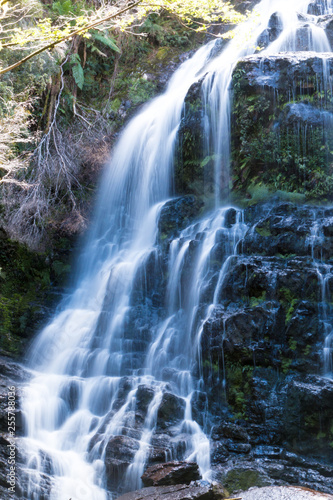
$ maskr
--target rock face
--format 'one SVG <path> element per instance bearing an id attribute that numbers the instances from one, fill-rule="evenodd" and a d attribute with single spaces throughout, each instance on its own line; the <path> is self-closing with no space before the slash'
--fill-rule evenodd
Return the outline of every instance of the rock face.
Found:
<path id="1" fill-rule="evenodd" d="M 192 481 L 200 480 L 200 475 L 198 466 L 196 463 L 184 462 L 170 462 L 166 463 L 160 464 L 154 466 L 148 467 L 142 477 L 142 479 L 144 486 L 159 486 L 179 484 L 188 484 Z"/>
<path id="2" fill-rule="evenodd" d="M 24 480 L 21 467 L 24 462 L 19 439 L 23 431 L 23 424 L 21 410 L 20 411 L 21 384 L 29 379 L 29 374 L 19 365 L 13 362 L 8 358 L 0 356 L 0 498 L 10 498 L 8 487 L 10 486 L 8 481 L 10 469 L 9 459 L 15 459 L 15 492 L 13 498 L 17 498 L 21 497 L 24 491 Z M 15 414 L 15 426 L 14 437 L 10 434 L 12 427 L 9 430 L 8 418 L 10 410 L 10 415 Z M 8 407 L 8 393 L 12 394 L 15 393 L 15 407 Z"/>
<path id="3" fill-rule="evenodd" d="M 203 323 L 201 338 L 201 387 L 191 394 L 192 416 L 211 437 L 211 463 L 214 475 L 232 494 L 256 486 L 299 484 L 328 493 L 333 492 L 332 445 L 333 380 L 325 376 L 324 347 L 328 323 L 333 324 L 332 294 L 333 290 L 333 212 L 331 208 L 300 205 L 275 199 L 271 203 L 252 205 L 244 210 L 242 217 L 247 227 L 237 253 L 230 260 L 210 315 Z M 167 381 L 156 412 L 156 423 L 148 451 L 143 480 L 151 486 L 187 482 L 183 475 L 185 469 L 178 475 L 174 465 L 164 464 L 168 460 L 182 460 L 189 437 L 184 430 L 185 400 L 169 391 L 174 371 L 169 366 L 161 374 L 161 379 Z M 139 367 L 145 349 L 136 338 L 139 318 L 147 323 L 140 331 L 141 339 L 149 338 L 147 332 L 162 313 L 166 291 L 167 257 L 172 240 L 178 237 L 183 225 L 177 219 L 177 207 L 186 212 L 185 218 L 193 223 L 195 200 L 192 195 L 167 203 L 166 213 L 171 215 L 172 225 L 161 219 L 158 254 L 153 268 L 147 267 L 146 289 L 138 282 L 133 298 L 145 293 L 148 306 L 146 316 L 142 317 L 140 301 L 134 302 L 137 315 L 128 325 L 128 336 L 137 346 Z M 128 411 L 121 435 L 111 437 L 106 449 L 105 461 L 109 487 L 113 492 L 118 481 L 120 494 L 127 468 L 140 448 L 140 441 L 148 409 L 154 397 L 154 387 L 142 383 L 137 389 L 135 405 Z M 200 304 L 202 318 L 212 301 L 226 248 L 226 233 L 220 229 L 216 235 Z M 188 246 L 189 252 L 181 271 L 184 289 L 196 263 L 202 234 L 194 234 Z M 122 380 L 110 414 L 119 411 L 132 384 L 130 376 Z M 225 225 L 230 231 L 235 230 L 239 218 L 235 209 L 231 208 L 226 212 Z M 150 490 L 152 495 L 160 495 L 162 490 Z M 99 433 L 108 422 L 106 418 Z M 324 292 L 326 305 L 323 310 Z M 92 449 L 98 444 L 92 441 Z"/>
<path id="4" fill-rule="evenodd" d="M 330 304 L 322 308 L 324 292 L 326 301 L 330 301 L 332 286 L 332 258 L 331 209 L 300 206 L 284 203 L 256 206 L 244 210 L 244 219 L 250 225 L 238 254 L 234 257 L 221 287 L 217 305 L 204 325 L 202 334 L 203 372 L 207 390 L 208 404 L 215 423 L 211 433 L 212 445 L 212 465 L 219 471 L 218 476 L 229 491 L 237 491 L 253 486 L 275 484 L 301 484 L 329 493 L 333 492 L 332 469 L 329 465 L 321 467 L 314 458 L 332 463 L 332 422 L 333 380 L 322 376 L 325 369 L 324 343 L 333 317 Z"/>
<path id="5" fill-rule="evenodd" d="M 106 448 L 105 459 L 106 472 L 108 484 L 110 489 L 114 489 L 116 485 L 121 484 L 124 479 L 128 466 L 132 463 L 136 452 L 140 449 L 140 444 L 138 440 L 128 436 L 115 436 L 109 440 Z M 166 449 L 154 446 L 150 446 L 148 452 L 148 463 L 157 463 L 164 462 L 166 458 Z"/>
<path id="6" fill-rule="evenodd" d="M 332 459 L 331 440 L 332 393 L 333 381 L 319 375 L 324 369 L 323 344 L 325 337 L 325 322 L 320 313 L 321 293 L 320 266 L 326 266 L 327 287 L 331 286 L 331 236 L 324 236 L 324 227 L 328 227 L 330 210 L 298 207 L 289 203 L 283 203 L 276 206 L 245 210 L 245 218 L 251 220 L 252 227 L 245 236 L 243 243 L 243 252 L 234 259 L 220 292 L 219 304 L 204 326 L 202 338 L 202 348 L 207 360 L 206 377 L 210 400 L 225 400 L 234 410 L 241 422 L 246 416 L 248 423 L 245 428 L 220 422 L 213 430 L 212 439 L 223 441 L 226 455 L 231 451 L 245 453 L 245 444 L 251 443 L 254 454 L 256 445 L 281 445 L 288 443 L 291 450 Z M 319 265 L 311 256 L 319 253 L 319 242 L 325 250 Z M 314 219 L 318 225 L 317 237 L 312 238 Z M 219 382 L 220 377 L 225 378 L 225 386 Z M 243 447 L 234 447 L 242 442 Z M 230 445 L 230 438 L 235 445 Z"/>
<path id="7" fill-rule="evenodd" d="M 333 56 L 329 53 L 300 52 L 296 53 L 285 53 L 269 56 L 259 54 L 247 57 L 237 63 L 233 76 L 233 89 L 234 93 L 233 106 L 233 189 L 250 198 L 260 195 L 259 190 L 268 189 L 297 193 L 304 198 L 332 199 L 333 176 L 330 169 L 333 140 L 332 126 L 333 110 L 330 95 L 330 83 L 333 73 Z M 261 189 L 253 187 L 260 182 Z"/>

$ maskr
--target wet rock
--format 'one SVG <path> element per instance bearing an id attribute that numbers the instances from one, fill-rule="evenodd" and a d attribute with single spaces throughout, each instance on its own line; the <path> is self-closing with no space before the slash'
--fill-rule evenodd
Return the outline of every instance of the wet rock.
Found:
<path id="1" fill-rule="evenodd" d="M 292 450 L 301 453 L 307 453 L 317 457 L 326 457 L 330 462 L 333 458 L 333 451 L 328 442 L 328 437 L 331 431 L 331 419 L 333 408 L 333 380 L 313 375 L 308 375 L 303 378 L 292 378 L 287 384 L 285 388 L 286 393 L 285 410 L 283 416 L 284 437 L 292 444 Z"/>
<path id="2" fill-rule="evenodd" d="M 165 203 L 161 211 L 158 227 L 162 238 L 173 236 L 177 235 L 179 231 L 189 225 L 192 220 L 197 217 L 202 207 L 202 203 L 194 196 L 187 196 L 179 198 L 169 201 Z"/>
<path id="3" fill-rule="evenodd" d="M 211 464 L 213 468 L 217 466 L 222 466 L 220 465 L 226 463 L 230 455 L 230 453 L 224 445 L 220 442 L 216 442 L 212 441 L 210 449 L 211 453 Z"/>
<path id="4" fill-rule="evenodd" d="M 234 209 L 232 208 L 228 210 L 225 216 L 225 227 L 228 228 L 229 228 L 236 223 L 236 221 L 237 211 Z"/>
<path id="5" fill-rule="evenodd" d="M 253 56 L 247 56 L 238 63 L 238 68 L 243 68 L 246 72 L 246 77 L 250 85 L 266 85 L 275 88 L 281 88 L 285 92 L 289 85 L 293 87 L 294 83 L 297 78 L 304 78 L 315 75 L 322 80 L 323 76 L 323 65 L 322 58 L 315 52 L 306 52 L 295 53 L 291 52 L 280 54 L 267 56 L 258 54 Z M 326 59 L 329 66 L 333 60 L 333 56 L 327 54 Z"/>
<path id="6" fill-rule="evenodd" d="M 6 436 L 8 432 L 8 394 L 10 392 L 15 404 L 12 408 L 15 415 L 15 436 L 21 436 L 23 429 L 23 417 L 21 411 L 21 404 L 20 400 L 21 394 L 21 385 L 23 381 L 27 381 L 30 377 L 30 373 L 14 362 L 13 362 L 8 358 L 1 356 L 0 359 L 0 376 L 1 374 L 0 383 L 0 431 Z"/>
<path id="7" fill-rule="evenodd" d="M 105 457 L 105 461 L 107 480 L 109 488 L 115 489 L 115 485 L 120 484 L 129 465 L 132 463 L 136 453 L 140 447 L 140 441 L 127 435 L 117 436 L 111 438 L 106 446 Z M 147 462 L 152 463 L 165 462 L 168 449 L 166 448 L 160 448 L 153 446 L 149 446 L 147 450 Z"/>
<path id="8" fill-rule="evenodd" d="M 227 422 L 225 422 L 213 428 L 212 433 L 212 439 L 218 440 L 223 437 L 228 438 L 245 443 L 249 442 L 249 437 L 245 429 L 241 426 Z"/>
<path id="9" fill-rule="evenodd" d="M 205 392 L 199 391 L 194 391 L 191 398 L 192 412 L 192 417 L 200 426 L 204 426 L 204 421 L 207 410 L 208 404 L 207 395 Z"/>
<path id="10" fill-rule="evenodd" d="M 13 391 L 15 394 L 15 408 L 10 407 L 10 411 L 15 414 L 15 459 L 16 493 L 19 494 L 25 492 L 23 485 L 25 480 L 21 465 L 24 461 L 22 452 L 18 438 L 23 434 L 23 416 L 21 412 L 21 385 L 31 377 L 30 373 L 18 364 L 6 357 L 0 356 L 0 455 L 0 498 L 9 498 L 7 477 L 9 470 L 9 466 L 8 462 L 9 456 L 9 445 L 13 445 L 13 437 L 9 434 L 8 423 L 8 397 L 9 391 L 13 397 Z"/>
<path id="11" fill-rule="evenodd" d="M 331 114 L 329 113 L 320 111 L 320 110 L 308 104 L 302 103 L 294 103 L 289 105 L 286 109 L 285 122 L 288 125 L 300 123 L 308 124 L 313 126 L 317 126 L 322 124 L 326 118 L 330 120 Z"/>
<path id="12" fill-rule="evenodd" d="M 188 484 L 192 481 L 195 481 L 201 478 L 198 466 L 196 463 L 186 462 L 169 462 L 160 464 L 149 467 L 142 476 L 142 479 L 144 486 L 164 486 L 178 484 Z"/>
<path id="13" fill-rule="evenodd" d="M 256 458 L 268 457 L 269 458 L 281 458 L 285 455 L 285 451 L 283 448 L 270 446 L 259 446 L 253 449 L 253 456 Z"/>
<path id="14" fill-rule="evenodd" d="M 226 449 L 231 452 L 241 454 L 248 454 L 251 450 L 251 445 L 248 443 L 236 443 L 230 440 L 227 440 L 225 444 Z"/>
<path id="15" fill-rule="evenodd" d="M 158 427 L 163 429 L 172 425 L 179 423 L 184 417 L 185 406 L 185 402 L 182 398 L 178 397 L 171 393 L 167 392 L 163 394 L 161 403 L 158 410 L 157 421 Z"/>
<path id="16" fill-rule="evenodd" d="M 146 414 L 148 407 L 154 396 L 154 389 L 149 386 L 143 385 L 143 384 L 138 387 L 136 394 L 136 406 L 138 410 L 144 414 Z"/>
<path id="17" fill-rule="evenodd" d="M 323 224 L 323 232 L 324 236 L 329 237 L 329 238 L 333 237 L 333 218 L 327 218 Z"/>
<path id="18" fill-rule="evenodd" d="M 310 2 L 308 8 L 308 14 L 312 15 L 319 16 L 323 13 L 322 3 L 320 1 L 316 0 Z"/>
<path id="19" fill-rule="evenodd" d="M 257 43 L 259 47 L 264 48 L 268 46 L 272 41 L 276 40 L 282 31 L 283 26 L 282 25 L 281 19 L 278 13 L 274 13 L 271 17 L 269 21 L 268 26 L 264 31 L 258 38 Z"/>
<path id="20" fill-rule="evenodd" d="M 136 440 L 127 436 L 116 436 L 110 439 L 106 447 L 105 456 L 105 461 L 106 473 L 109 486 L 113 486 L 113 483 L 117 483 L 121 481 L 128 467 L 132 462 L 136 453 L 140 447 L 139 441 Z"/>
<path id="21" fill-rule="evenodd" d="M 62 398 L 66 403 L 68 407 L 71 412 L 74 412 L 77 408 L 78 403 L 81 390 L 81 386 L 79 381 L 77 380 L 71 380 L 70 382 L 66 383 L 60 393 L 60 398 Z"/>
<path id="22" fill-rule="evenodd" d="M 322 23 L 319 24 L 324 28 L 324 29 L 331 47 L 333 46 L 333 20 L 332 16 L 325 16 L 325 18 Z"/>
<path id="23" fill-rule="evenodd" d="M 192 500 L 222 500 L 227 498 L 227 493 L 220 485 L 201 485 L 197 483 L 194 483 L 189 485 L 161 486 L 144 488 L 144 489 L 125 494 L 116 500 Z"/>

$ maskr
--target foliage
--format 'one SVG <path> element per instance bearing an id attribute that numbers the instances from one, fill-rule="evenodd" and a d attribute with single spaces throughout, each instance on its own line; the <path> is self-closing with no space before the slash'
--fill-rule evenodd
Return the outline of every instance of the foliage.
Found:
<path id="1" fill-rule="evenodd" d="M 279 193 L 285 199 L 298 197 L 301 202 L 305 199 L 328 201 L 332 200 L 333 176 L 333 133 L 331 127 L 326 127 L 324 123 L 309 127 L 301 121 L 296 123 L 289 115 L 290 99 L 287 88 L 275 93 L 272 89 L 262 88 L 260 92 L 248 84 L 246 75 L 241 65 L 236 69 L 233 79 L 234 97 L 233 144 L 233 181 L 234 189 L 248 195 L 252 202 L 265 200 L 273 193 Z M 332 97 L 329 89 L 324 97 L 318 85 L 314 80 L 311 95 L 307 95 L 304 90 L 293 98 L 296 102 L 319 109 L 332 110 Z M 297 82 L 297 88 L 304 88 L 303 82 Z"/>
<path id="2" fill-rule="evenodd" d="M 95 174 L 91 165 L 102 165 L 110 148 L 112 133 L 122 126 L 127 116 L 159 90 L 156 76 L 171 58 L 193 47 L 199 35 L 186 29 L 175 17 L 162 10 L 151 13 L 130 30 L 96 26 L 83 36 L 76 35 L 72 40 L 61 44 L 52 51 L 44 51 L 18 68 L 13 79 L 10 71 L 2 76 L 0 106 L 1 178 L 0 202 L 3 208 L 3 226 L 11 236 L 35 248 L 43 245 L 50 226 L 61 225 L 63 219 L 71 218 L 77 222 L 65 226 L 76 232 L 85 226 L 83 208 L 94 192 L 85 186 Z M 70 3 L 62 0 L 45 7 L 37 1 L 28 4 L 30 14 L 22 21 L 20 12 L 8 9 L 6 14 L 14 23 L 13 37 L 18 44 L 1 48 L 2 64 L 9 66 L 43 42 L 51 37 L 53 28 L 59 26 L 68 31 L 73 17 L 91 16 L 96 10 L 95 4 L 83 0 Z M 36 30 L 44 33 L 42 37 L 32 42 L 32 35 Z M 27 2 L 16 4 L 27 14 Z M 29 43 L 21 45 L 24 32 Z M 1 32 L 0 39 L 4 39 L 5 33 Z"/>
<path id="3" fill-rule="evenodd" d="M 1 231 L 0 236 L 0 351 L 13 355 L 19 355 L 31 334 L 35 331 L 36 327 L 44 321 L 47 310 L 58 299 L 57 295 L 52 293 L 51 287 L 55 285 L 62 285 L 68 274 L 70 267 L 68 261 L 69 253 L 61 249 L 56 249 L 53 256 L 54 259 L 62 258 L 61 266 L 58 260 L 53 260 L 48 256 L 31 252 L 23 245 L 8 240 L 5 234 Z"/>
<path id="4" fill-rule="evenodd" d="M 2 0 L 0 6 L 0 20 L 4 20 L 6 28 L 0 31 L 0 51 L 4 48 L 16 49 L 21 47 L 30 50 L 30 54 L 24 57 L 8 67 L 0 68 L 0 75 L 17 67 L 28 60 L 46 50 L 51 50 L 57 45 L 71 39 L 75 36 L 92 37 L 91 30 L 98 28 L 102 33 L 97 39 L 117 51 L 117 45 L 102 32 L 109 28 L 125 30 L 137 23 L 146 24 L 146 28 L 159 37 L 163 31 L 161 26 L 146 18 L 152 13 L 168 12 L 198 31 L 206 30 L 208 22 L 225 21 L 238 22 L 244 17 L 232 10 L 229 3 L 212 0 L 203 3 L 198 0 L 187 0 L 183 2 L 168 0 L 139 0 L 135 2 L 128 1 L 120 3 L 107 2 L 102 4 L 99 8 L 91 8 L 83 1 L 74 3 L 70 0 L 59 0 L 52 5 L 53 16 L 35 19 L 33 11 L 30 17 L 32 21 L 30 27 L 7 22 L 13 17 L 23 21 L 29 11 L 11 1 Z"/>

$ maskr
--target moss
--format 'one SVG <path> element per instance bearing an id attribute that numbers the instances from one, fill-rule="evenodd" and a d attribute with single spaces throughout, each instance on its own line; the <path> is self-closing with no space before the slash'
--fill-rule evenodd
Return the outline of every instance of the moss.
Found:
<path id="1" fill-rule="evenodd" d="M 281 366 L 282 372 L 285 374 L 287 374 L 291 366 L 292 362 L 292 360 L 287 358 L 283 358 L 285 359 L 282 359 Z"/>
<path id="2" fill-rule="evenodd" d="M 239 491 L 245 491 L 252 487 L 262 487 L 271 484 L 267 476 L 259 472 L 259 471 L 246 468 L 234 468 L 226 473 L 225 477 L 223 479 L 223 483 L 228 490 L 232 493 Z"/>
<path id="3" fill-rule="evenodd" d="M 311 345 L 306 345 L 306 346 L 303 351 L 304 356 L 306 357 L 310 354 L 312 347 Z"/>
<path id="4" fill-rule="evenodd" d="M 245 63 L 240 62 L 233 76 L 234 101 L 232 152 L 233 158 L 233 190 L 255 202 L 263 198 L 267 199 L 272 195 L 300 202 L 311 200 L 331 201 L 333 197 L 333 131 L 320 125 L 308 127 L 305 134 L 305 125 L 288 120 L 290 93 L 288 83 L 276 93 L 267 87 L 261 87 L 249 84 Z M 311 74 L 306 81 L 299 81 L 293 94 L 296 102 L 332 111 L 332 98 L 329 90 L 324 97 L 320 91 L 320 83 Z"/>
<path id="5" fill-rule="evenodd" d="M 246 418 L 246 410 L 248 401 L 250 397 L 251 384 L 254 368 L 251 366 L 246 365 L 244 366 L 240 363 L 232 363 L 227 357 L 225 361 L 226 367 L 227 395 L 228 403 L 232 408 L 238 418 Z"/>
<path id="6" fill-rule="evenodd" d="M 250 296 L 250 304 L 249 302 L 250 307 L 255 307 L 266 301 L 266 290 L 262 290 L 264 291 L 260 291 L 260 295 L 259 295 L 255 297 Z"/>
<path id="7" fill-rule="evenodd" d="M 53 251 L 53 258 L 46 254 L 36 254 L 23 245 L 3 237 L 0 240 L 0 265 L 1 269 L 0 284 L 0 351 L 16 356 L 20 355 L 30 338 L 48 317 L 48 311 L 52 310 L 58 298 L 58 294 L 54 292 L 54 287 L 62 286 L 68 278 L 70 267 L 69 261 L 70 255 L 69 250 L 70 246 L 69 242 L 64 243 L 64 239 L 58 241 L 59 249 Z"/>
<path id="8" fill-rule="evenodd" d="M 289 348 L 293 351 L 295 351 L 297 348 L 297 341 L 294 339 L 289 339 L 288 344 L 289 344 Z"/>
<path id="9" fill-rule="evenodd" d="M 269 221 L 267 221 L 260 225 L 256 225 L 255 229 L 256 231 L 260 236 L 267 237 L 271 236 L 270 225 Z"/>

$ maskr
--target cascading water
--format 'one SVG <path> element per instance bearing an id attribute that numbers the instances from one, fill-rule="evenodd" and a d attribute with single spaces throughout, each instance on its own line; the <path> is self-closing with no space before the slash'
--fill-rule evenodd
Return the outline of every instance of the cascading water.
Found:
<path id="1" fill-rule="evenodd" d="M 324 335 L 325 336 L 323 352 L 323 375 L 327 377 L 333 377 L 333 314 L 331 296 L 329 283 L 332 278 L 332 267 L 330 264 L 323 262 L 322 249 L 325 243 L 325 238 L 322 226 L 322 221 L 315 210 L 313 213 L 314 221 L 313 225 L 311 229 L 311 233 L 308 240 L 314 267 L 318 277 L 320 295 L 318 304 L 319 310 L 319 317 L 323 325 Z"/>
<path id="2" fill-rule="evenodd" d="M 40 334 L 31 349 L 31 367 L 34 377 L 25 391 L 24 410 L 27 436 L 24 440 L 27 456 L 27 499 L 47 498 L 54 499 L 67 498 L 101 500 L 111 496 L 106 490 L 118 490 L 121 479 L 128 489 L 139 488 L 145 464 L 159 453 L 159 459 L 181 458 L 198 463 L 203 477 L 210 478 L 209 439 L 192 414 L 192 400 L 201 392 L 200 339 L 203 325 L 215 308 L 226 272 L 247 229 L 239 211 L 232 226 L 228 222 L 228 208 L 219 208 L 203 220 L 186 228 L 170 245 L 167 268 L 163 270 L 158 231 L 159 219 L 172 193 L 173 156 L 185 98 L 189 88 L 207 73 L 202 85 L 205 107 L 205 130 L 208 154 L 213 154 L 215 163 L 216 205 L 226 198 L 229 185 L 230 125 L 230 78 L 237 59 L 256 51 L 258 38 L 267 27 L 272 14 L 279 12 L 281 34 L 264 51 L 270 53 L 295 49 L 300 14 L 307 14 L 309 1 L 263 0 L 257 7 L 258 15 L 237 29 L 234 38 L 220 55 L 211 60 L 212 42 L 201 49 L 178 69 L 164 94 L 153 101 L 126 128 L 114 152 L 112 161 L 103 179 L 93 226 L 78 266 L 77 285 L 70 298 L 62 303 L 56 316 Z M 124 470 L 110 470 L 106 464 L 119 436 L 132 446 L 131 465 Z M 328 42 L 312 15 L 305 18 L 309 26 L 308 49 L 316 51 L 329 50 Z M 163 433 L 163 418 L 168 406 L 172 408 L 167 437 Z M 331 12 L 331 5 L 321 4 L 323 13 Z M 224 248 L 213 258 L 216 248 L 222 240 Z M 204 294 L 210 306 L 201 308 L 201 300 Z M 165 287 L 156 295 L 156 284 Z M 136 411 L 140 405 L 140 420 Z"/>

